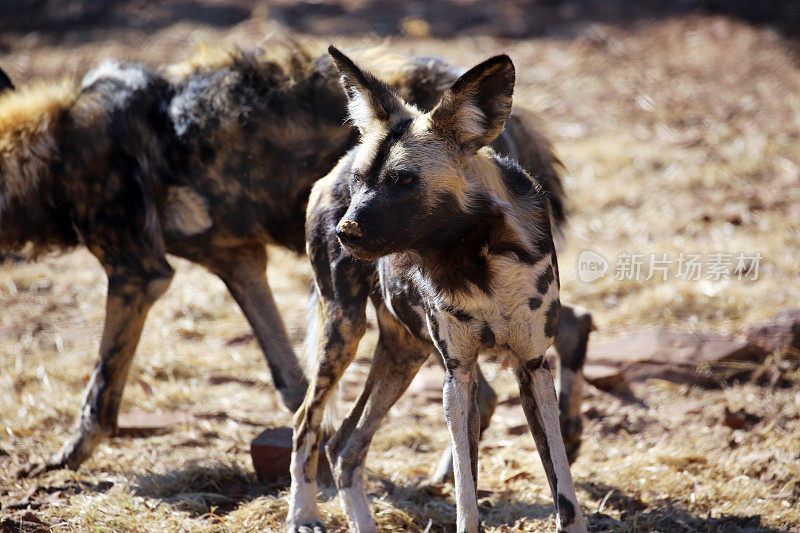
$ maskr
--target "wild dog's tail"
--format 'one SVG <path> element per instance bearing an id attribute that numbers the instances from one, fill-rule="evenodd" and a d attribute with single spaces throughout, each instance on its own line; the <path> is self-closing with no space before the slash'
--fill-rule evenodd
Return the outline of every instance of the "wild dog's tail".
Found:
<path id="1" fill-rule="evenodd" d="M 505 126 L 505 130 L 510 137 L 513 153 L 509 154 L 516 159 L 525 170 L 538 180 L 548 195 L 552 211 L 554 229 L 560 229 L 566 221 L 566 215 L 564 201 L 565 195 L 560 176 L 560 171 L 564 169 L 561 163 L 554 153 L 550 142 L 540 129 L 540 121 L 536 114 L 527 109 L 515 108 Z"/>
<path id="2" fill-rule="evenodd" d="M 312 283 L 312 285 L 308 308 L 308 327 L 304 341 L 303 352 L 303 369 L 310 386 L 311 386 L 316 365 L 316 359 L 318 343 L 318 335 L 319 327 L 321 327 L 318 309 L 318 297 Z M 339 407 L 341 392 L 341 381 L 326 404 L 323 416 L 322 428 L 323 430 L 323 438 L 331 435 L 337 430 L 339 418 Z"/>
<path id="3" fill-rule="evenodd" d="M 6 90 L 14 90 L 14 86 L 10 79 L 4 71 L 0 68 L 0 94 Z"/>

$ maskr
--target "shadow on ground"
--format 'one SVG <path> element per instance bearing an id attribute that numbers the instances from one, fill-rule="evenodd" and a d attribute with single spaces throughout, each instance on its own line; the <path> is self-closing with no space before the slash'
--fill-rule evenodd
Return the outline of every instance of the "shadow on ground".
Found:
<path id="1" fill-rule="evenodd" d="M 596 512 L 586 517 L 592 531 L 608 531 L 645 532 L 656 531 L 683 532 L 768 533 L 775 533 L 784 531 L 763 526 L 759 515 L 751 516 L 727 515 L 719 517 L 711 517 L 709 512 L 704 516 L 692 512 L 679 505 L 669 502 L 650 507 L 637 497 L 626 493 L 618 488 L 601 483 L 589 482 L 576 485 L 579 488 L 585 490 L 600 502 L 600 506 L 604 509 L 620 511 L 620 518 L 616 519 L 602 512 Z"/>
<path id="2" fill-rule="evenodd" d="M 214 508 L 215 514 L 222 516 L 234 510 L 241 504 L 262 495 L 274 495 L 288 487 L 288 481 L 271 484 L 259 483 L 253 472 L 236 465 L 216 464 L 204 464 L 197 462 L 188 462 L 184 467 L 160 473 L 151 472 L 135 476 L 132 482 L 132 492 L 139 496 L 159 499 L 168 504 L 195 517 L 207 514 Z"/>
<path id="3" fill-rule="evenodd" d="M 16 0 L 0 0 L 0 35 L 22 35 L 34 32 L 44 35 L 55 36 L 79 31 L 86 41 L 96 40 L 100 35 L 87 30 L 96 30 L 105 37 L 112 32 L 127 29 L 148 33 L 157 31 L 182 21 L 193 22 L 209 26 L 222 28 L 232 26 L 251 17 L 251 9 L 237 5 L 207 2 L 200 0 L 158 1 L 142 3 L 135 0 L 42 0 L 30 2 L 20 2 Z"/>
<path id="4" fill-rule="evenodd" d="M 309 0 L 275 6 L 268 14 L 288 27 L 302 32 L 356 35 L 366 32 L 384 36 L 406 33 L 448 38 L 464 35 L 489 35 L 506 38 L 557 37 L 574 38 L 586 32 L 588 26 L 597 23 L 626 27 L 649 24 L 661 19 L 693 13 L 726 15 L 754 24 L 773 26 L 787 36 L 800 37 L 800 3 L 789 0 L 765 0 L 758 2 L 743 0 L 645 0 L 634 2 L 623 0 L 499 0 L 494 2 L 449 0 L 397 2 L 390 0 L 373 0 L 348 8 L 348 2 L 323 2 Z"/>
<path id="5" fill-rule="evenodd" d="M 614 519 L 602 513 L 594 513 L 587 517 L 591 531 L 623 531 L 633 533 L 646 533 L 656 531 L 675 533 L 693 533 L 697 532 L 720 533 L 778 533 L 786 531 L 763 526 L 759 515 L 750 516 L 727 515 L 719 517 L 711 517 L 709 512 L 705 517 L 694 514 L 679 506 L 668 504 L 667 505 L 632 514 L 623 514 L 620 519 Z"/>

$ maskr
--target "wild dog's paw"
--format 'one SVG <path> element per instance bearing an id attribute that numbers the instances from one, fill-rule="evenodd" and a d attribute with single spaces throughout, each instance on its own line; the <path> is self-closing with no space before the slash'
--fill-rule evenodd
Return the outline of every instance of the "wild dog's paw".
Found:
<path id="1" fill-rule="evenodd" d="M 17 478 L 30 478 L 39 476 L 50 471 L 64 469 L 77 470 L 82 463 L 89 457 L 90 453 L 83 448 L 70 446 L 65 445 L 60 452 L 48 460 L 38 463 L 32 462 L 25 465 L 17 471 Z"/>
<path id="2" fill-rule="evenodd" d="M 296 501 L 290 501 L 290 508 L 285 523 L 285 529 L 286 533 L 323 533 L 326 531 L 318 514 L 315 500 L 310 500 L 306 506 L 298 506 Z M 309 493 L 317 494 L 315 490 Z"/>
<path id="3" fill-rule="evenodd" d="M 578 516 L 580 517 L 576 517 L 574 521 L 568 524 L 558 524 L 557 529 L 558 533 L 588 533 L 588 526 L 586 521 L 583 516 Z"/>
<path id="4" fill-rule="evenodd" d="M 45 473 L 50 471 L 69 468 L 68 464 L 64 461 L 58 462 L 51 461 L 45 462 L 30 462 L 22 466 L 15 474 L 17 479 L 37 477 Z"/>
<path id="5" fill-rule="evenodd" d="M 291 524 L 287 524 L 286 533 L 325 533 L 326 530 L 322 523 L 318 521 L 314 522 L 300 525 Z"/>
<path id="6" fill-rule="evenodd" d="M 17 472 L 17 478 L 28 477 L 35 477 L 52 470 L 67 469 L 76 470 L 89 458 L 99 442 L 111 435 L 112 431 L 95 426 L 88 430 L 78 429 L 65 441 L 58 453 L 45 462 L 27 464 Z"/>
<path id="7" fill-rule="evenodd" d="M 37 463 L 29 462 L 21 467 L 16 471 L 14 475 L 16 479 L 19 479 L 36 477 L 44 473 L 47 465 L 46 463 Z"/>

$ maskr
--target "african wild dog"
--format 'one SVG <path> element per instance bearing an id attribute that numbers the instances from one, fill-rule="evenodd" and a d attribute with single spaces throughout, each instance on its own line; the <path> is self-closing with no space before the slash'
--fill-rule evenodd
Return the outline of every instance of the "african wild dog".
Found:
<path id="1" fill-rule="evenodd" d="M 303 253 L 305 208 L 312 185 L 357 141 L 353 128 L 344 125 L 347 104 L 329 57 L 289 43 L 247 53 L 204 49 L 185 63 L 168 68 L 166 77 L 143 65 L 110 62 L 87 74 L 81 85 L 70 83 L 28 87 L 0 98 L 0 252 L 32 245 L 32 253 L 84 244 L 99 259 L 109 278 L 106 320 L 100 348 L 100 359 L 84 395 L 77 428 L 54 457 L 32 471 L 65 467 L 76 468 L 90 455 L 97 442 L 114 432 L 124 384 L 147 312 L 168 285 L 173 272 L 164 254 L 172 253 L 203 265 L 222 278 L 253 328 L 284 404 L 293 411 L 300 405 L 307 386 L 266 281 L 266 242 Z M 402 95 L 422 108 L 431 108 L 444 89 L 457 77 L 453 69 L 439 60 L 403 57 L 375 50 L 362 53 L 362 59 L 376 65 Z M 509 122 L 501 149 L 551 173 L 553 182 L 558 183 L 550 149 L 526 150 L 531 132 L 522 120 Z M 574 329 L 562 337 L 576 344 L 560 354 L 579 372 L 588 333 L 585 320 L 576 320 Z M 483 425 L 488 424 L 496 398 L 491 388 L 482 380 L 479 394 Z M 447 453 L 436 476 L 446 478 L 449 462 Z"/>
<path id="2" fill-rule="evenodd" d="M 427 114 L 407 103 L 387 85 L 361 69 L 334 47 L 329 47 L 349 101 L 350 116 L 361 132 L 361 140 L 312 191 L 307 214 L 307 249 L 313 266 L 317 300 L 315 337 L 316 366 L 305 401 L 296 415 L 288 530 L 313 532 L 324 529 L 317 514 L 315 475 L 319 442 L 319 425 L 326 400 L 352 358 L 364 329 L 364 309 L 370 296 L 378 316 L 379 338 L 364 391 L 336 434 L 328 442 L 326 449 L 351 530 L 360 532 L 375 531 L 364 487 L 364 464 L 368 446 L 381 419 L 402 394 L 434 347 L 445 365 L 444 406 L 453 451 L 458 531 L 477 532 L 479 523 L 476 495 L 477 453 L 480 425 L 477 397 L 477 355 L 484 350 L 511 353 L 524 410 L 539 451 L 555 503 L 559 531 L 586 531 L 586 524 L 577 501 L 559 425 L 556 391 L 544 353 L 554 340 L 560 322 L 559 278 L 551 227 L 555 215 L 549 200 L 559 193 L 548 180 L 533 179 L 518 163 L 487 146 L 499 136 L 511 112 L 515 73 L 509 56 L 495 56 L 463 74 Z"/>

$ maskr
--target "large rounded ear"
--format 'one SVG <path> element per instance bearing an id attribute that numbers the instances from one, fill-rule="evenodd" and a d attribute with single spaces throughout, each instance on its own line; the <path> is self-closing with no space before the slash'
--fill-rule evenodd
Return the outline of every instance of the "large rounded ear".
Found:
<path id="1" fill-rule="evenodd" d="M 348 99 L 348 109 L 350 118 L 359 129 L 369 128 L 373 121 L 388 122 L 393 113 L 403 108 L 399 98 L 390 87 L 367 72 L 362 71 L 352 60 L 336 48 L 330 45 L 328 51 L 341 76 L 340 82 Z"/>
<path id="2" fill-rule="evenodd" d="M 14 90 L 14 87 L 10 79 L 2 69 L 0 69 L 0 93 L 4 92 L 6 89 L 10 90 Z"/>
<path id="3" fill-rule="evenodd" d="M 490 143 L 500 134 L 511 111 L 515 77 L 514 65 L 508 55 L 498 55 L 487 60 L 472 68 L 460 77 L 443 95 L 440 101 L 431 113 L 433 129 L 453 135 L 456 141 L 464 150 L 473 152 Z"/>

